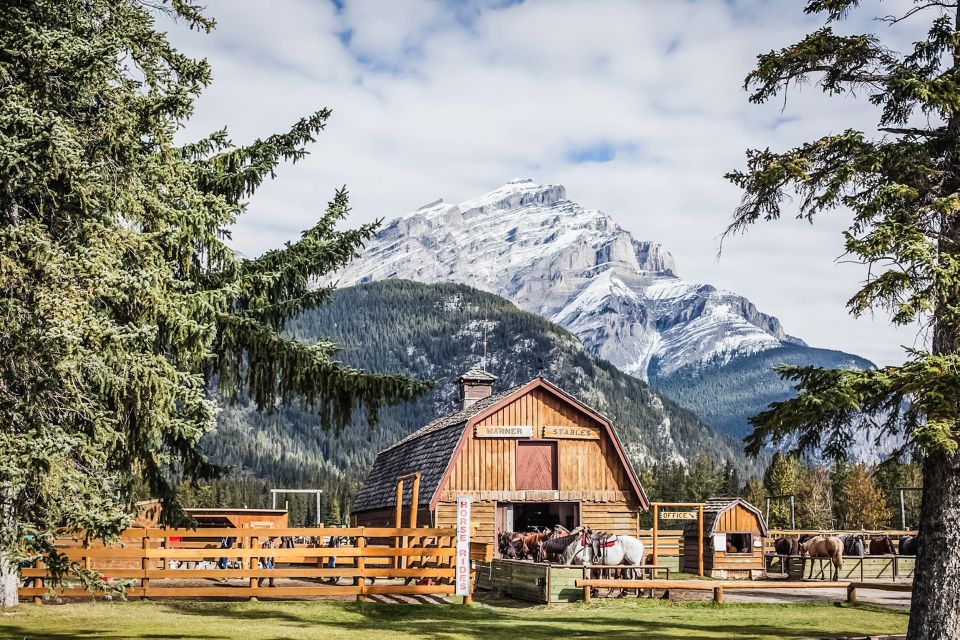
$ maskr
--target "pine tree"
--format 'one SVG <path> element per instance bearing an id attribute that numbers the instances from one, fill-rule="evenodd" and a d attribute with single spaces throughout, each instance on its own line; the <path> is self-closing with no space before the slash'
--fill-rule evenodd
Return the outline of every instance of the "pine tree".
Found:
<path id="1" fill-rule="evenodd" d="M 700 452 L 695 457 L 690 467 L 689 474 L 687 479 L 688 493 L 686 499 L 696 502 L 701 502 L 718 495 L 721 488 L 723 479 L 721 474 L 717 471 L 714 461 L 704 453 Z"/>
<path id="2" fill-rule="evenodd" d="M 765 512 L 766 500 L 768 493 L 762 481 L 755 476 L 751 476 L 744 485 L 743 490 L 743 497 L 751 504 Z"/>
<path id="3" fill-rule="evenodd" d="M 728 178 L 746 192 L 727 233 L 741 231 L 757 221 L 778 219 L 790 194 L 799 195 L 797 216 L 811 221 L 836 208 L 850 209 L 854 220 L 844 234 L 847 257 L 868 266 L 866 283 L 849 300 L 849 310 L 856 316 L 876 310 L 888 312 L 894 325 L 920 323 L 930 328 L 930 350 L 909 350 L 904 365 L 865 371 L 790 366 L 779 369 L 783 377 L 796 383 L 798 395 L 754 417 L 748 450 L 758 453 L 767 442 L 793 442 L 797 450 L 822 449 L 826 454 L 842 458 L 862 427 L 880 426 L 880 438 L 894 435 L 921 460 L 924 487 L 920 519 L 920 537 L 908 635 L 911 640 L 960 638 L 960 491 L 960 229 L 960 3 L 914 0 L 913 6 L 881 19 L 889 23 L 928 21 L 928 34 L 900 53 L 884 45 L 875 34 L 841 35 L 833 26 L 861 3 L 857 0 L 807 0 L 806 14 L 821 14 L 827 24 L 791 46 L 761 55 L 745 83 L 753 103 L 783 98 L 792 87 L 815 82 L 828 96 L 866 97 L 879 109 L 877 134 L 848 129 L 783 152 L 756 149 L 747 153 L 747 170 L 728 173 Z"/>
<path id="4" fill-rule="evenodd" d="M 401 377 L 374 375 L 337 364 L 333 342 L 303 344 L 282 334 L 290 317 L 325 300 L 332 290 L 310 285 L 351 259 L 376 226 L 337 230 L 349 211 L 347 192 L 339 189 L 317 221 L 299 240 L 252 260 L 240 260 L 228 246 L 229 230 L 252 195 L 282 161 L 298 161 L 331 116 L 326 108 L 300 120 L 289 131 L 234 147 L 225 130 L 179 147 L 173 136 L 190 116 L 194 99 L 212 78 L 207 64 L 178 53 L 154 23 L 155 10 L 163 11 L 197 29 L 208 32 L 214 24 L 186 0 L 158 5 L 130 0 L 67 0 L 6 3 L 0 15 L 0 348 L 0 574 L 3 605 L 16 604 L 18 561 L 24 556 L 41 558 L 57 573 L 68 567 L 52 548 L 55 532 L 64 530 L 107 541 L 130 523 L 136 476 L 162 501 L 165 522 L 183 522 L 174 487 L 179 477 L 211 477 L 215 472 L 196 446 L 213 424 L 216 406 L 207 389 L 215 383 L 227 400 L 247 396 L 262 410 L 297 401 L 315 412 L 323 428 L 346 426 L 361 407 L 372 420 L 383 405 L 412 397 L 425 387 Z"/>
<path id="5" fill-rule="evenodd" d="M 878 483 L 863 462 L 850 467 L 849 472 L 846 476 L 842 490 L 836 497 L 838 520 L 838 526 L 843 529 L 883 529 L 889 521 L 891 514 Z"/>
<path id="6" fill-rule="evenodd" d="M 776 452 L 773 457 L 769 466 L 766 471 L 763 482 L 768 495 L 771 499 L 769 523 L 771 527 L 786 528 L 791 527 L 789 502 L 786 500 L 787 496 L 794 496 L 795 500 L 801 489 L 801 466 L 796 457 Z"/>
<path id="7" fill-rule="evenodd" d="M 822 466 L 804 466 L 802 470 L 799 493 L 796 503 L 796 515 L 799 527 L 805 529 L 830 529 L 833 525 L 833 502 L 834 502 L 830 469 Z"/>

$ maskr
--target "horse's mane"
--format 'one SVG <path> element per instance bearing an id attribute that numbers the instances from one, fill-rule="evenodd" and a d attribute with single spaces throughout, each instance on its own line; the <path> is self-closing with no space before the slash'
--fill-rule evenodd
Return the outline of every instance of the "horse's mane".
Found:
<path id="1" fill-rule="evenodd" d="M 559 553 L 565 550 L 573 542 L 580 537 L 581 533 L 572 533 L 569 535 L 545 540 L 542 544 L 542 548 L 545 552 L 554 553 Z"/>

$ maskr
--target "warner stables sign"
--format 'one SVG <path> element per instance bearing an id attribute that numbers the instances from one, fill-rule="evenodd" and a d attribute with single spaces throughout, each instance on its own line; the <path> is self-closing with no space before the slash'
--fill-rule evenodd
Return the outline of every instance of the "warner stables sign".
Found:
<path id="1" fill-rule="evenodd" d="M 480 438 L 532 438 L 534 434 L 534 427 L 529 425 L 477 425 L 475 429 L 475 437 Z M 541 437 L 547 439 L 599 440 L 600 435 L 598 430 L 589 427 L 575 426 L 546 425 L 542 427 Z"/>
<path id="2" fill-rule="evenodd" d="M 589 440 L 598 440 L 600 437 L 599 431 L 589 427 L 575 426 L 556 426 L 544 425 L 542 438 L 568 439 Z"/>
<path id="3" fill-rule="evenodd" d="M 510 426 L 488 425 L 477 425 L 475 428 L 475 437 L 482 438 L 533 438 L 533 426 Z"/>

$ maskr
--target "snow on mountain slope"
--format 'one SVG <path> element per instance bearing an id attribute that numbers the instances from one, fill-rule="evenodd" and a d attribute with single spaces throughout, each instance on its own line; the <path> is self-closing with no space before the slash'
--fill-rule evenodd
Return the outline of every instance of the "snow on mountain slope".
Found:
<path id="1" fill-rule="evenodd" d="M 359 258 L 337 277 L 342 286 L 391 278 L 402 278 L 428 283 L 451 281 L 466 284 L 504 297 L 573 331 L 593 353 L 628 373 L 646 380 L 651 373 L 663 376 L 691 364 L 722 361 L 791 343 L 777 319 L 759 312 L 748 299 L 710 286 L 690 283 L 678 278 L 672 255 L 660 244 L 638 241 L 603 212 L 586 208 L 568 199 L 563 185 L 540 185 L 528 180 L 513 180 L 493 192 L 456 205 L 439 200 L 391 221 L 372 239 Z"/>

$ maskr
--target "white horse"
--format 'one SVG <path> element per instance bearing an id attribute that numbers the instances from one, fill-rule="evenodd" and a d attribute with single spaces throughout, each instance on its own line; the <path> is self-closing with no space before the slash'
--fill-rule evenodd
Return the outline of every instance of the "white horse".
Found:
<path id="1" fill-rule="evenodd" d="M 592 563 L 607 566 L 630 565 L 639 565 L 644 563 L 645 557 L 645 547 L 641 540 L 632 536 L 624 535 L 611 535 L 597 534 L 587 529 L 587 535 L 591 549 Z"/>

